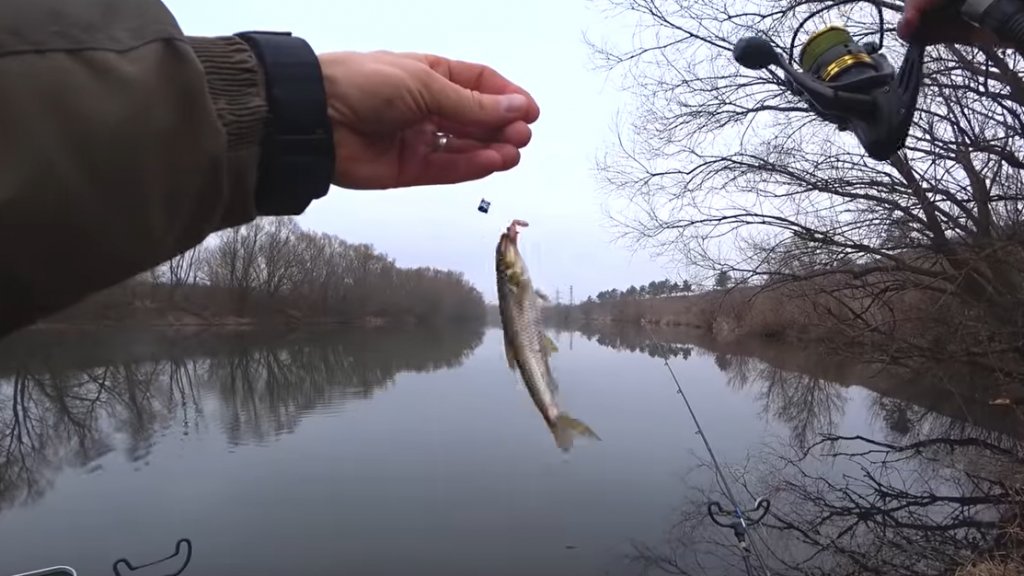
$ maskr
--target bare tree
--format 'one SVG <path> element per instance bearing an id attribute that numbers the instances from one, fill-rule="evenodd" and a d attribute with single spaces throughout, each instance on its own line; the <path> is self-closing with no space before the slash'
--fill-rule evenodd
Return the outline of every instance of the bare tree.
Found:
<path id="1" fill-rule="evenodd" d="M 469 322 L 484 323 L 486 314 L 483 296 L 460 272 L 424 267 L 408 269 L 397 266 L 394 259 L 366 244 L 353 244 L 335 236 L 301 229 L 293 218 L 264 218 L 214 235 L 201 245 L 147 273 L 97 295 L 84 304 L 64 313 L 61 317 L 85 322 L 129 317 L 144 310 L 144 319 L 161 321 L 174 314 L 213 323 L 226 316 L 256 320 L 336 322 L 396 320 L 405 323 Z"/>
<path id="2" fill-rule="evenodd" d="M 1022 89 L 1019 54 L 1002 50 L 936 46 L 929 51 L 918 111 L 906 149 L 885 162 L 867 160 L 852 135 L 837 132 L 786 91 L 779 74 L 743 69 L 732 59 L 732 44 L 745 35 L 765 35 L 786 55 L 796 23 L 827 2 L 788 0 L 757 0 L 743 4 L 683 3 L 666 0 L 602 0 L 600 4 L 638 21 L 632 47 L 591 44 L 600 65 L 619 74 L 637 104 L 615 150 L 598 163 L 612 201 L 624 205 L 615 219 L 625 240 L 660 253 L 710 277 L 721 269 L 760 285 L 802 282 L 802 288 L 789 295 L 815 301 L 818 310 L 844 326 L 847 339 L 906 336 L 907 354 L 961 353 L 975 361 L 995 365 L 1023 356 L 1016 343 L 1024 329 L 1021 303 L 1024 292 L 1024 251 L 1021 247 Z M 855 36 L 868 37 L 879 24 L 871 6 L 849 5 L 836 8 Z M 887 29 L 884 46 L 894 63 L 903 57 L 895 36 Z M 882 1 L 886 16 L 896 18 L 902 5 Z M 901 335 L 893 328 L 912 317 L 918 324 Z M 937 340 L 916 337 L 926 328 L 943 335 Z"/>
<path id="3" fill-rule="evenodd" d="M 260 242 L 258 253 L 258 262 L 257 282 L 262 292 L 270 297 L 294 288 L 298 275 L 298 269 L 301 265 L 300 254 L 293 243 L 300 231 L 297 222 L 292 218 L 275 218 L 267 223 L 265 232 Z"/>
<path id="4" fill-rule="evenodd" d="M 201 272 L 200 268 L 204 260 L 204 244 L 199 244 L 193 248 L 169 260 L 163 264 L 153 269 L 155 281 L 177 287 L 184 285 L 198 283 Z"/>

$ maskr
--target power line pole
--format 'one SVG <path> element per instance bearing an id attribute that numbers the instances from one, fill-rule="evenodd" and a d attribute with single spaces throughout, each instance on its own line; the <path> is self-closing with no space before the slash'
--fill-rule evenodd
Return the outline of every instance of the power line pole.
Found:
<path id="1" fill-rule="evenodd" d="M 556 296 L 555 301 L 556 299 L 556 305 L 560 305 L 560 288 L 556 288 Z"/>
<path id="2" fill-rule="evenodd" d="M 570 284 L 570 307 L 574 307 L 574 288 L 572 284 Z M 570 330 L 570 352 L 573 348 L 573 338 L 575 330 Z"/>

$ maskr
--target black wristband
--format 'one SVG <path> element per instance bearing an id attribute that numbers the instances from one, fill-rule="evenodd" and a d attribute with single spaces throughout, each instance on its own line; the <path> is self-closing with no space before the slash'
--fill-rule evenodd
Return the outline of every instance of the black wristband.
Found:
<path id="1" fill-rule="evenodd" d="M 335 157 L 332 131 L 327 112 L 327 105 L 322 73 L 317 55 L 306 41 L 289 33 L 271 32 L 242 32 L 234 35 L 249 45 L 264 72 L 268 117 L 262 143 L 255 206 L 259 215 L 297 215 L 302 213 L 312 201 L 327 194 L 333 178 Z"/>

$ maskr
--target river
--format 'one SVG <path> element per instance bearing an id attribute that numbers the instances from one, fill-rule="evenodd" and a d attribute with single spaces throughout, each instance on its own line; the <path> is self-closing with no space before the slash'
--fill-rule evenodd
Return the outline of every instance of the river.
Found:
<path id="1" fill-rule="evenodd" d="M 991 488 L 1017 460 L 1016 419 L 950 415 L 948 406 L 879 394 L 884 386 L 841 382 L 786 367 L 785 352 L 746 355 L 712 350 L 677 336 L 675 344 L 637 344 L 635 336 L 552 331 L 560 350 L 551 357 L 564 410 L 591 426 L 601 440 L 582 439 L 563 454 L 505 361 L 500 330 L 480 328 L 442 331 L 344 330 L 293 333 L 177 336 L 147 331 L 76 334 L 25 333 L 0 346 L 0 576 L 56 565 L 72 566 L 80 576 L 108 575 L 121 557 L 137 566 L 169 555 L 184 537 L 193 551 L 183 576 L 259 575 L 637 575 L 654 568 L 689 574 L 745 574 L 732 531 L 713 525 L 705 513 L 708 499 L 727 504 L 700 438 L 665 363 L 669 360 L 742 506 L 767 495 L 773 514 L 754 530 L 751 564 L 771 566 L 771 574 L 856 573 L 867 563 L 884 574 L 929 569 L 965 559 L 991 537 L 1001 502 Z M 809 459 L 800 456 L 824 435 L 860 438 Z M 183 566 L 183 554 L 138 574 L 169 574 Z M 980 470 L 992 481 L 983 486 L 966 472 Z M 816 358 L 815 366 L 829 368 L 829 358 Z"/>

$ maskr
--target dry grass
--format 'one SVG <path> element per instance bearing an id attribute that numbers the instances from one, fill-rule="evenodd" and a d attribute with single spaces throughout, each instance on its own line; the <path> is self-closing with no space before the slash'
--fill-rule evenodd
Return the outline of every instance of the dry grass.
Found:
<path id="1" fill-rule="evenodd" d="M 866 342 L 898 339 L 919 344 L 934 344 L 933 340 L 948 338 L 950 321 L 962 315 L 951 302 L 944 301 L 935 293 L 888 287 L 880 298 L 878 286 L 852 285 L 838 278 L 831 280 L 824 279 L 790 283 L 770 288 L 744 286 L 683 296 L 628 300 L 582 305 L 581 312 L 592 321 L 643 323 L 664 326 L 682 326 L 710 332 L 720 343 L 749 338 L 763 338 L 792 341 L 829 340 Z"/>
<path id="2" fill-rule="evenodd" d="M 998 545 L 994 550 L 957 570 L 954 576 L 1024 576 L 1024 534 L 1020 521 L 1009 521 L 1008 525 L 1004 526 L 997 538 Z M 1020 503 L 1018 500 L 1017 505 L 1019 510 Z M 1014 474 L 1012 470 L 1007 472 Z"/>
<path id="3" fill-rule="evenodd" d="M 742 287 L 729 290 L 715 291 L 692 295 L 647 299 L 627 300 L 596 305 L 590 312 L 592 318 L 599 321 L 638 322 L 661 326 L 681 326 L 710 332 L 721 342 L 747 337 L 796 340 L 819 337 L 828 330 L 828 323 L 820 321 L 820 314 L 815 314 L 812 303 L 802 299 L 789 297 L 781 291 L 762 292 L 755 288 Z"/>
<path id="4" fill-rule="evenodd" d="M 1024 576 L 1024 564 L 1018 561 L 1000 562 L 988 561 L 967 566 L 956 572 L 956 576 Z"/>

